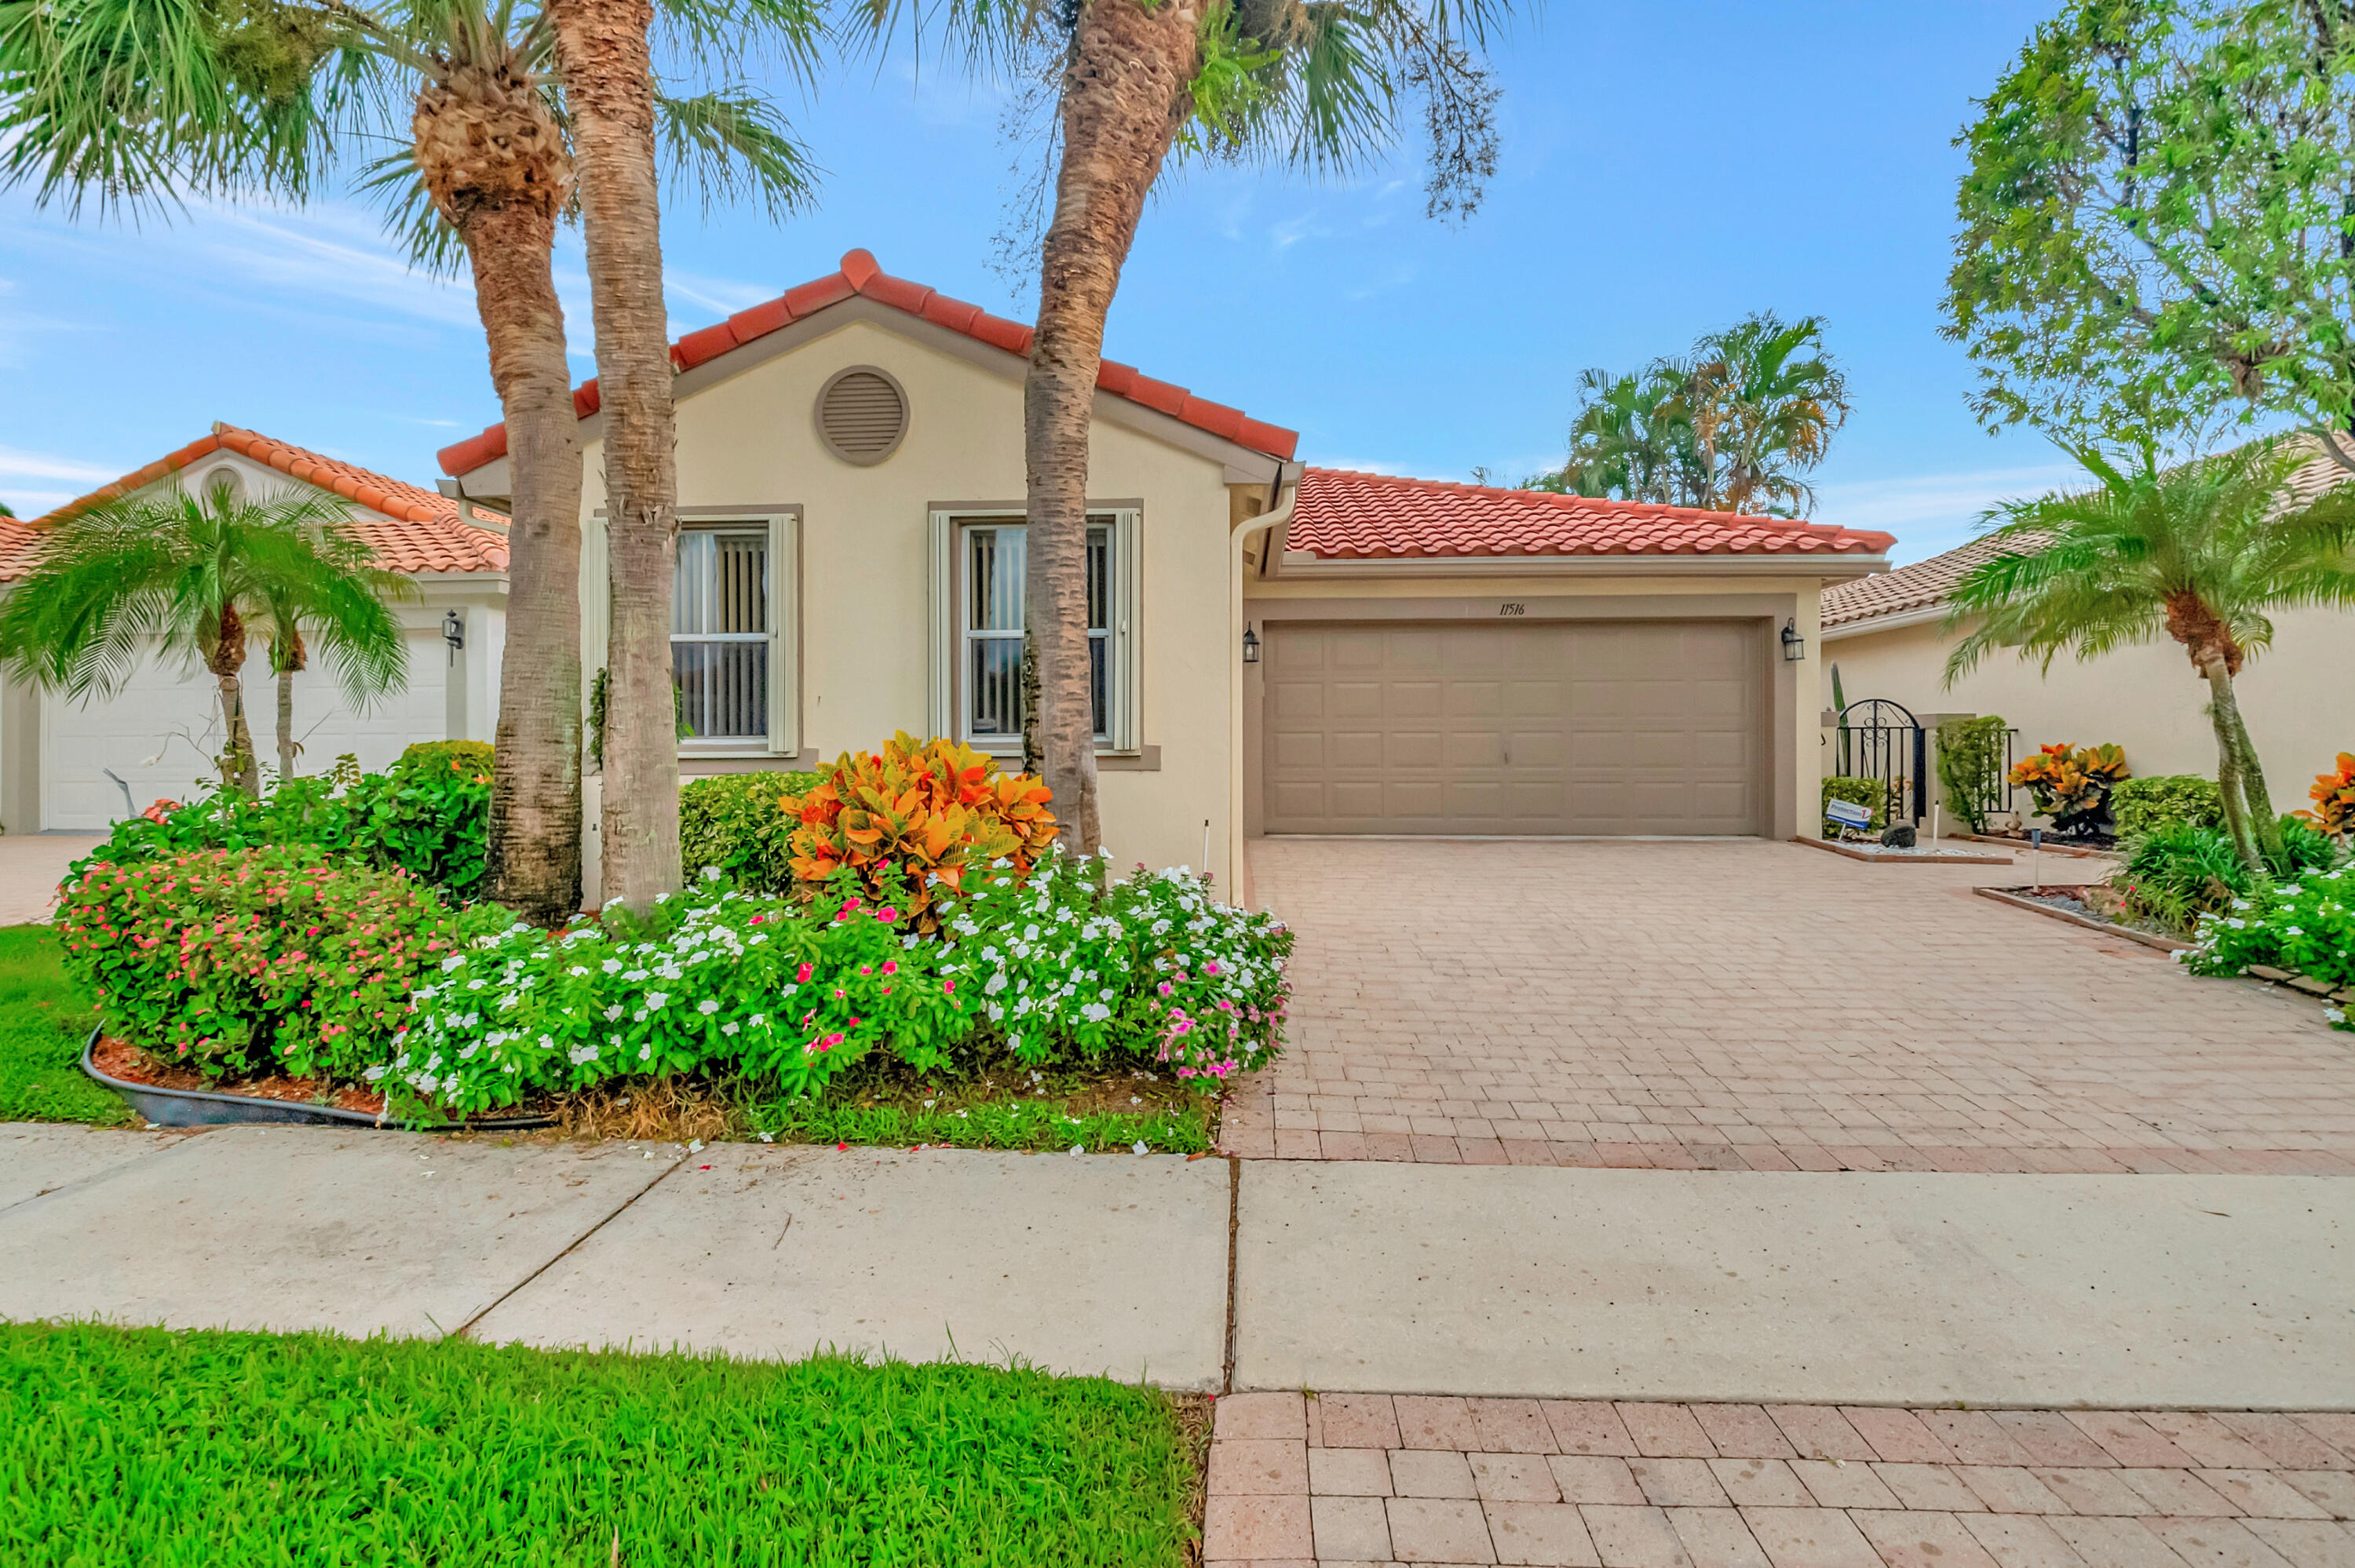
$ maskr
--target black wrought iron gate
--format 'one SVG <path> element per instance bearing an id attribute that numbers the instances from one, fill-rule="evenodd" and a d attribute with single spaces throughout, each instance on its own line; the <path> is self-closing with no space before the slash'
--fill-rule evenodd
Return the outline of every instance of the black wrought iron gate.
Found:
<path id="1" fill-rule="evenodd" d="M 1885 819 L 1891 822 L 1924 821 L 1928 813 L 1928 751 L 1926 733 L 1912 713 L 1897 702 L 1884 699 L 1868 699 L 1849 704 L 1838 713 L 1834 737 L 1834 772 L 1842 777 L 1867 779 L 1880 782 L 1885 790 Z"/>

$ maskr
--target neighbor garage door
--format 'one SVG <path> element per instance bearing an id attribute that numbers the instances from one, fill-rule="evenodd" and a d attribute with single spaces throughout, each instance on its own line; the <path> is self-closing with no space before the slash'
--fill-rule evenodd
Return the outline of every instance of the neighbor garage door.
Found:
<path id="1" fill-rule="evenodd" d="M 1263 825 L 1268 832 L 1484 834 L 1748 834 L 1759 832 L 1764 815 L 1766 639 L 1755 622 L 1698 621 L 1273 626 L 1264 668 Z"/>

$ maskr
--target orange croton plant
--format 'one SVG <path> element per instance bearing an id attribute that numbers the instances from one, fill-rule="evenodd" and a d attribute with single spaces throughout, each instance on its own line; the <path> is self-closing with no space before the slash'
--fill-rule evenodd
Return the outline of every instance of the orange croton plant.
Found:
<path id="1" fill-rule="evenodd" d="M 780 809 L 798 821 L 790 839 L 793 874 L 803 884 L 821 884 L 847 866 L 873 891 L 879 892 L 886 870 L 897 870 L 916 903 L 917 929 L 937 928 L 936 905 L 943 896 L 969 890 L 968 871 L 986 873 L 1003 859 L 1017 878 L 1025 877 L 1056 836 L 1049 789 L 1033 776 L 1001 772 L 995 759 L 950 739 L 921 741 L 901 731 L 878 753 L 842 754 L 806 793 L 780 797 Z"/>
<path id="2" fill-rule="evenodd" d="M 2355 754 L 2339 753 L 2335 771 L 2317 775 L 2309 792 L 2315 810 L 2297 811 L 2296 816 L 2327 834 L 2344 835 L 2355 829 Z"/>

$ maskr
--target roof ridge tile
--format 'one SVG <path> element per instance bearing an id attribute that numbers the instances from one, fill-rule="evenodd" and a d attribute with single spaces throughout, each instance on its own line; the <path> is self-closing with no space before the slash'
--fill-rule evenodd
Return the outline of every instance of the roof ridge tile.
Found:
<path id="1" fill-rule="evenodd" d="M 787 290 L 778 298 L 735 313 L 722 323 L 684 334 L 672 346 L 673 363 L 682 371 L 694 368 L 835 304 L 861 296 L 1015 355 L 1028 355 L 1035 330 L 921 284 L 883 272 L 871 251 L 856 248 L 843 255 L 838 271 Z M 1194 396 L 1188 388 L 1144 376 L 1133 366 L 1109 360 L 1100 362 L 1097 387 L 1258 451 L 1288 460 L 1297 451 L 1298 432 L 1247 416 L 1240 409 Z M 444 473 L 460 476 L 507 454 L 506 427 L 501 422 L 440 450 L 436 458 Z M 574 392 L 575 415 L 585 419 L 601 409 L 594 378 Z"/>

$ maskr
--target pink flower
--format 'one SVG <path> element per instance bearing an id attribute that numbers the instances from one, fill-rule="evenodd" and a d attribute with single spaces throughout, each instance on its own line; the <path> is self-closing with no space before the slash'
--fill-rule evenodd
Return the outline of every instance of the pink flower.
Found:
<path id="1" fill-rule="evenodd" d="M 887 975 L 894 974 L 897 970 L 896 960 L 887 960 L 881 967 L 881 972 Z"/>
<path id="2" fill-rule="evenodd" d="M 956 985 L 953 980 L 943 981 L 943 988 L 944 993 L 954 993 Z"/>
<path id="3" fill-rule="evenodd" d="M 806 983 L 810 979 L 813 972 L 813 965 L 805 962 L 798 966 L 795 977 L 797 983 Z"/>
<path id="4" fill-rule="evenodd" d="M 886 906 L 877 912 L 876 918 L 879 921 L 886 923 L 895 922 L 899 917 L 899 912 L 894 906 Z"/>

